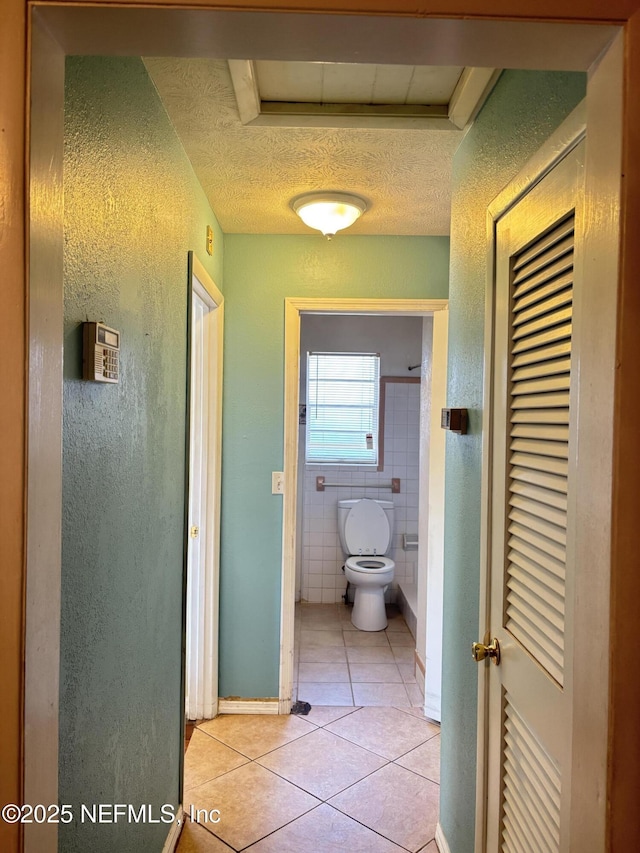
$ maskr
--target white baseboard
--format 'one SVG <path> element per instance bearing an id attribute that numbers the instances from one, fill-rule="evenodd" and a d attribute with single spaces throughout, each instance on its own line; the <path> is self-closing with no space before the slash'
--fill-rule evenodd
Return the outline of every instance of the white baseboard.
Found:
<path id="1" fill-rule="evenodd" d="M 178 843 L 179 838 L 184 822 L 184 814 L 182 806 L 181 804 L 176 811 L 176 819 L 172 824 L 161 853 L 174 853 Z"/>
<path id="2" fill-rule="evenodd" d="M 277 715 L 279 712 L 279 699 L 272 699 L 219 699 L 218 704 L 218 714 L 264 714 L 268 715 L 272 714 Z"/>
<path id="3" fill-rule="evenodd" d="M 280 699 L 278 705 L 278 713 L 282 715 L 287 715 L 291 713 L 291 709 L 293 703 L 291 699 Z"/>
<path id="4" fill-rule="evenodd" d="M 436 845 L 441 853 L 451 853 L 451 852 L 440 823 L 438 822 L 436 829 L 435 838 Z"/>

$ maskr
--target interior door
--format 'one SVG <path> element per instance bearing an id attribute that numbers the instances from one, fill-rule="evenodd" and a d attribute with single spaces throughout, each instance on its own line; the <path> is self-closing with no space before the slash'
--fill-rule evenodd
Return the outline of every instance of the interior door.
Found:
<path id="1" fill-rule="evenodd" d="M 189 479 L 187 525 L 186 634 L 186 664 L 185 693 L 186 715 L 188 720 L 209 719 L 217 715 L 218 695 L 218 632 L 220 457 L 222 306 L 222 296 L 194 257 L 192 279 L 190 333 Z"/>
<path id="2" fill-rule="evenodd" d="M 487 654 L 488 695 L 486 851 L 510 853 L 552 853 L 569 849 L 572 728 L 573 586 L 576 569 L 571 536 L 577 414 L 576 391 L 579 373 L 573 346 L 574 244 L 577 202 L 582 194 L 584 141 L 496 222 L 493 372 L 493 425 L 491 448 L 489 539 L 489 627 L 476 656 Z"/>

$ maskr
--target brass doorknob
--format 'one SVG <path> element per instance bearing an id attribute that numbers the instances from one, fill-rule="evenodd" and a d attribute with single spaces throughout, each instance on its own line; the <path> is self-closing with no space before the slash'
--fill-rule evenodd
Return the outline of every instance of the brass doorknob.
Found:
<path id="1" fill-rule="evenodd" d="M 496 666 L 500 663 L 500 647 L 497 638 L 493 638 L 490 644 L 486 644 L 478 642 L 474 642 L 472 645 L 472 655 L 475 661 L 479 662 L 489 657 Z"/>

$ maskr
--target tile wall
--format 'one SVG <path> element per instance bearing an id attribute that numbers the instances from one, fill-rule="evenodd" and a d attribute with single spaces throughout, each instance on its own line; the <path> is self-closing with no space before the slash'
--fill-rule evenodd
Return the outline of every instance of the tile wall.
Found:
<path id="1" fill-rule="evenodd" d="M 387 592 L 387 601 L 395 601 L 397 582 L 415 583 L 418 550 L 403 550 L 403 534 L 418 534 L 418 499 L 420 384 L 386 382 L 384 426 L 384 471 L 378 471 L 367 466 L 338 466 L 306 465 L 304 471 L 303 496 L 301 600 L 315 603 L 339 603 L 346 589 L 346 580 L 342 568 L 345 559 L 339 541 L 337 523 L 337 500 L 365 497 L 393 501 L 395 506 L 395 525 L 393 545 L 389 555 L 396 562 L 394 582 Z M 358 488 L 364 484 L 389 483 L 396 477 L 401 479 L 401 493 L 392 495 L 390 489 Z M 328 488 L 323 492 L 316 491 L 316 478 L 321 474 L 329 481 L 350 484 L 348 488 Z"/>

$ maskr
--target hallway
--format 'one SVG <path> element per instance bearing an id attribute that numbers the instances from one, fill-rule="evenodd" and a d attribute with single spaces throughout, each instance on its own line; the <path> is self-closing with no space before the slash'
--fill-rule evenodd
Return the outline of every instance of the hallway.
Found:
<path id="1" fill-rule="evenodd" d="M 369 634 L 352 629 L 349 608 L 342 605 L 303 605 L 296 606 L 296 671 L 300 676 L 299 697 L 313 705 L 307 716 L 224 715 L 198 725 L 191 736 L 185 759 L 185 809 L 220 810 L 220 822 L 197 825 L 189 822 L 183 832 L 177 853 L 218 853 L 249 850 L 258 853 L 296 853 L 300 850 L 335 853 L 347 850 L 364 853 L 437 853 L 434 837 L 438 818 L 440 728 L 422 716 L 420 691 L 413 675 L 413 640 L 400 613 L 390 606 L 388 630 Z"/>

